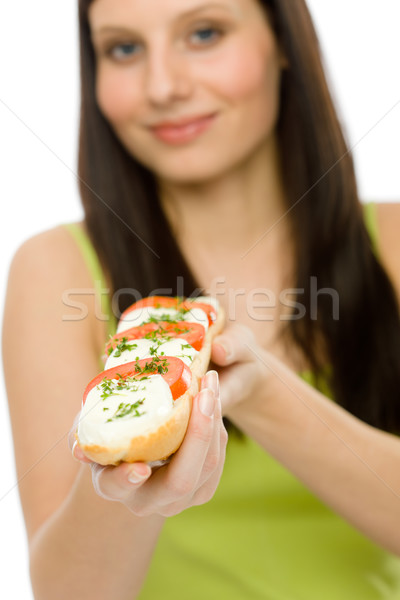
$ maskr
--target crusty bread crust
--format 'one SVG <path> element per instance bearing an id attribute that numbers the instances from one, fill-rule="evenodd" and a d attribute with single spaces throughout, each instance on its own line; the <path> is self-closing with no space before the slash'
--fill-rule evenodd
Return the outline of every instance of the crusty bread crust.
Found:
<path id="1" fill-rule="evenodd" d="M 224 310 L 219 306 L 216 322 L 207 329 L 203 346 L 191 365 L 192 379 L 189 389 L 179 398 L 175 401 L 173 410 L 165 422 L 153 430 L 143 435 L 133 437 L 128 445 L 117 448 L 112 448 L 96 445 L 86 445 L 80 443 L 77 430 L 75 436 L 81 449 L 87 457 L 93 461 L 103 465 L 116 465 L 122 462 L 151 462 L 165 459 L 178 450 L 185 436 L 191 412 L 193 400 L 199 390 L 201 379 L 206 372 L 209 364 L 213 339 L 222 331 L 225 321 Z"/>

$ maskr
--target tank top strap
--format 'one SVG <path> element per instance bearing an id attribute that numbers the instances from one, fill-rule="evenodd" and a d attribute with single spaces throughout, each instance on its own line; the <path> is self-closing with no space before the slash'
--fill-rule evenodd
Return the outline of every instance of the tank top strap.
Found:
<path id="1" fill-rule="evenodd" d="M 377 213 L 376 202 L 370 202 L 363 204 L 364 220 L 369 236 L 371 241 L 372 249 L 377 258 L 379 257 L 379 236 L 377 218 Z"/>
<path id="2" fill-rule="evenodd" d="M 107 321 L 107 335 L 113 335 L 116 330 L 116 319 L 112 311 L 110 299 L 110 291 L 103 270 L 92 242 L 90 238 L 81 225 L 77 223 L 64 224 L 65 229 L 68 231 L 75 241 L 81 253 L 87 268 L 92 278 L 97 301 L 100 308 L 102 317 Z"/>

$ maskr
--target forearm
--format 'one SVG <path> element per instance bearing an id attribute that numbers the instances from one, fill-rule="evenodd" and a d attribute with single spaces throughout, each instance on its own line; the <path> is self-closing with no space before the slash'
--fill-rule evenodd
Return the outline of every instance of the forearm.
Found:
<path id="1" fill-rule="evenodd" d="M 228 416 L 243 430 L 254 439 L 328 505 L 374 541 L 392 552 L 400 554 L 400 439 L 368 426 L 323 396 L 304 382 L 271 355 L 261 357 L 270 368 L 262 393 L 230 410 Z"/>
<path id="2" fill-rule="evenodd" d="M 60 507 L 35 535 L 30 546 L 31 570 L 32 584 L 36 600 L 70 599 L 81 600 L 133 600 L 140 590 L 164 521 L 163 517 L 137 517 L 119 502 L 114 502 L 100 498 L 95 492 L 92 485 L 90 467 L 82 466 L 69 496 Z"/>

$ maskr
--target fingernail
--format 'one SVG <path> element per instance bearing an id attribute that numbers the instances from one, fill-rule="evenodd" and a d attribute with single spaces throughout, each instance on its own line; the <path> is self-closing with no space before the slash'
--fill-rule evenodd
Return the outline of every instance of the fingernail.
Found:
<path id="1" fill-rule="evenodd" d="M 137 484 L 142 482 L 149 477 L 149 470 L 147 467 L 145 472 L 141 472 L 142 469 L 139 470 L 138 467 L 134 467 L 129 473 L 128 475 L 128 479 L 130 483 Z"/>
<path id="2" fill-rule="evenodd" d="M 213 392 L 216 398 L 217 397 L 219 396 L 219 379 L 218 374 L 217 372 L 213 370 L 214 371 L 209 371 L 206 376 L 206 387 L 210 388 Z"/>
<path id="3" fill-rule="evenodd" d="M 211 390 L 207 389 L 203 389 L 200 393 L 199 406 L 201 413 L 206 416 L 209 417 L 213 416 L 215 407 L 215 399 L 214 395 Z"/>

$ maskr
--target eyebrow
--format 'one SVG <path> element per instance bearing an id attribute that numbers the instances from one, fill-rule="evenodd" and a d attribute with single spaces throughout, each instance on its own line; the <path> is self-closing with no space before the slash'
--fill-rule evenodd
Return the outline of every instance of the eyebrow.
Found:
<path id="1" fill-rule="evenodd" d="M 232 7 L 227 5 L 228 4 L 223 4 L 219 2 L 211 2 L 206 4 L 198 6 L 183 12 L 179 14 L 178 19 L 180 19 L 184 17 L 189 16 L 197 12 L 199 12 L 209 8 L 221 8 L 227 10 L 229 10 L 229 12 L 233 12 Z"/>
<path id="2" fill-rule="evenodd" d="M 234 12 L 232 7 L 218 2 L 211 2 L 206 4 L 198 6 L 183 12 L 178 15 L 175 20 L 176 21 L 182 20 L 197 13 L 204 11 L 211 8 L 217 8 L 226 10 L 232 13 Z M 106 25 L 96 30 L 96 28 L 92 33 L 96 34 L 109 31 L 120 31 L 129 32 L 130 28 L 115 26 Z"/>

